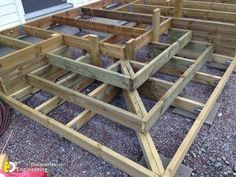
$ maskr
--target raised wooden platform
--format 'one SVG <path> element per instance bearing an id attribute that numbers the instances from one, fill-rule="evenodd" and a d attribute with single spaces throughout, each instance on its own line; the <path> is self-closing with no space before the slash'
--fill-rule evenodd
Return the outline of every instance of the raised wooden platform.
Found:
<path id="1" fill-rule="evenodd" d="M 114 4 L 105 4 L 100 2 L 81 8 L 46 17 L 8 30 L 2 31 L 0 37 L 0 44 L 14 49 L 15 51 L 0 57 L 0 98 L 20 112 L 56 133 L 77 144 L 88 151 L 117 167 L 132 176 L 152 176 L 173 177 L 224 87 L 236 65 L 235 51 L 236 47 L 236 25 L 232 23 L 214 22 L 196 19 L 180 18 L 183 14 L 188 14 L 188 9 L 193 10 L 185 1 L 183 10 L 179 0 L 175 8 L 175 17 L 171 17 L 168 13 L 172 12 L 173 1 L 162 1 L 169 4 L 161 7 L 153 1 L 124 1 L 117 1 L 118 7 Z M 77 131 L 97 114 L 101 115 L 136 131 L 148 168 L 144 167 L 139 164 L 104 146 Z M 170 106 L 198 114 L 197 118 L 168 166 L 164 168 L 162 161 L 154 144 L 149 131 Z M 179 96 L 186 85 L 191 81 L 216 87 L 206 104 Z M 82 113 L 66 124 L 61 123 L 46 115 L 66 101 L 71 102 L 85 109 Z M 34 109 L 26 105 L 22 101 L 40 90 L 46 91 L 54 96 Z M 207 62 L 216 63 L 227 68 L 222 77 L 198 71 Z M 122 92 L 130 111 L 119 108 L 109 103 Z M 153 77 L 157 71 L 178 77 L 175 83 Z M 149 57 L 141 61 L 135 59 L 138 51 L 144 47 L 149 50 Z M 147 111 L 143 102 L 141 96 L 157 101 L 151 110 Z M 62 26 L 73 28 L 77 31 L 77 36 L 56 31 Z M 99 81 L 103 83 L 87 95 L 81 92 L 95 82 Z M 109 23 L 109 19 L 125 21 L 124 25 L 120 26 Z M 113 64 L 104 67 L 103 58 L 105 55 Z M 37 38 L 36 43 L 31 43 L 26 41 L 27 36 Z M 199 3 L 199 8 L 207 8 L 203 3 Z M 168 16 L 160 16 L 166 12 Z M 95 16 L 100 22 L 94 21 Z"/>

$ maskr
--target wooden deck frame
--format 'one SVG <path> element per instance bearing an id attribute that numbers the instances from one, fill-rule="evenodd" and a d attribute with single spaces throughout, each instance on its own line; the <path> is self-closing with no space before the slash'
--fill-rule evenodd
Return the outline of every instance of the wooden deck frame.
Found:
<path id="1" fill-rule="evenodd" d="M 209 20 L 235 23 L 236 17 L 235 19 L 236 13 L 236 12 L 233 11 L 236 9 L 235 7 L 231 7 L 233 10 L 228 10 L 230 6 L 235 6 L 231 4 L 227 4 L 227 6 L 226 7 L 224 3 L 218 4 L 215 5 L 218 7 L 217 10 L 212 9 L 212 5 L 214 7 L 215 3 L 209 3 L 208 1 L 207 5 L 203 6 L 195 5 L 194 4 L 198 4 L 198 1 L 193 1 L 193 5 L 192 3 L 187 1 L 185 2 L 182 0 L 175 0 L 175 2 L 165 2 L 159 1 L 161 2 L 155 1 L 148 1 L 150 2 L 143 0 L 137 1 L 133 0 L 135 1 L 129 1 L 126 6 L 125 4 L 119 8 L 116 9 L 116 11 L 121 11 L 128 12 L 132 9 L 134 13 L 139 13 L 141 12 L 147 14 L 151 14 L 154 9 L 159 8 L 161 9 L 161 14 L 167 16 L 171 16 L 179 18 L 183 16 L 185 18 L 192 18 L 205 20 Z M 219 6 L 224 9 L 224 11 L 220 10 L 219 11 Z M 119 1 L 117 2 L 123 2 L 121 1 L 117 0 Z"/>
<path id="2" fill-rule="evenodd" d="M 234 24 L 225 23 L 208 21 L 202 20 L 189 19 L 175 18 L 171 18 L 171 22 L 172 22 L 171 26 L 177 28 L 182 28 L 191 30 L 193 33 L 193 39 L 207 42 L 212 41 L 215 45 L 215 52 L 219 54 L 228 55 L 232 57 L 234 56 L 234 54 L 236 43 L 232 41 L 236 41 L 235 35 L 236 36 L 235 30 L 236 32 L 236 25 Z M 86 8 L 82 8 L 82 12 L 83 11 L 85 15 L 97 15 L 97 16 L 106 18 L 107 16 L 107 10 L 109 13 L 109 10 L 93 9 L 95 8 L 84 7 Z M 120 15 L 115 15 L 117 14 L 121 14 L 124 12 L 120 13 L 116 13 L 120 11 L 110 11 L 110 13 L 113 13 L 110 18 L 115 18 L 120 19 Z M 149 16 L 149 19 L 151 19 L 152 13 L 148 14 L 144 14 L 142 15 Z M 166 17 L 162 17 L 163 20 Z M 149 34 L 149 38 L 151 38 L 150 36 Z M 133 14 L 129 12 L 128 12 L 128 13 Z M 147 18 L 148 20 L 148 17 L 144 17 Z"/>
<path id="3" fill-rule="evenodd" d="M 191 31 L 187 31 L 180 39 L 172 44 L 166 50 L 162 52 L 162 54 L 153 59 L 150 63 L 143 68 L 132 77 L 131 78 L 122 74 L 113 71 L 109 71 L 105 69 L 88 64 L 79 62 L 76 62 L 65 57 L 60 56 L 56 54 L 51 53 L 47 53 L 46 55 L 47 61 L 51 64 L 61 68 L 64 69 L 83 75 L 87 77 L 90 77 L 97 80 L 108 83 L 115 86 L 131 91 L 136 89 L 141 85 L 153 74 L 159 69 L 167 62 L 185 46 L 191 39 Z"/>
<path id="4" fill-rule="evenodd" d="M 235 1 L 233 5 L 233 0 L 231 3 L 226 1 L 221 1 L 223 2 L 218 1 L 218 2 L 211 1 L 207 1 L 191 0 L 186 0 L 188 1 L 183 1 L 183 7 L 186 8 L 206 10 L 222 11 L 227 12 L 236 12 L 236 10 Z M 170 6 L 174 6 L 175 4 L 175 0 L 169 0 L 159 1 L 152 0 L 147 3 L 151 5 Z M 139 0 L 134 3 L 135 4 L 145 4 L 145 0 Z M 132 2 L 131 0 L 130 2 Z"/>
<path id="5" fill-rule="evenodd" d="M 153 126 L 158 118 L 164 113 L 173 101 L 179 94 L 182 89 L 191 81 L 193 77 L 196 73 L 203 65 L 208 59 L 212 57 L 213 49 L 213 45 L 210 45 L 199 57 L 194 63 L 194 64 L 189 67 L 184 73 L 169 90 L 165 93 L 158 103 L 153 107 L 145 118 L 147 122 L 146 126 L 147 130 L 150 130 Z"/>
<path id="6" fill-rule="evenodd" d="M 173 177 L 197 134 L 236 66 L 236 55 L 231 54 L 226 56 L 213 53 L 213 44 L 197 41 L 204 46 L 209 45 L 195 61 L 194 58 L 195 54 L 188 54 L 191 58 L 185 58 L 180 56 L 186 45 L 191 43 L 192 32 L 195 41 L 204 37 L 196 37 L 196 33 L 203 25 L 210 24 L 210 28 L 206 28 L 206 32 L 217 29 L 217 33 L 223 33 L 229 35 L 234 34 L 234 25 L 196 20 L 176 18 L 162 18 L 162 23 L 157 22 L 152 28 L 160 29 L 160 33 L 156 33 L 154 38 L 152 30 L 146 31 L 138 27 L 116 27 L 112 31 L 113 26 L 99 24 L 97 29 L 110 32 L 116 36 L 121 34 L 118 29 L 127 30 L 124 36 L 132 36 L 137 37 L 127 42 L 123 47 L 97 40 L 96 36 L 75 37 L 70 35 L 56 33 L 46 29 L 52 22 L 59 23 L 66 23 L 81 27 L 92 28 L 95 23 L 86 23 L 82 20 L 72 19 L 81 13 L 74 10 L 54 16 L 46 18 L 23 26 L 24 33 L 16 28 L 2 32 L 0 36 L 0 42 L 19 49 L 18 51 L 0 58 L 1 87 L 0 98 L 20 112 L 56 133 L 77 144 L 88 151 L 112 164 L 132 176 Z M 97 114 L 100 114 L 111 120 L 135 130 L 148 167 L 144 167 L 83 135 L 77 131 Z M 164 167 L 149 132 L 150 128 L 154 126 L 155 122 L 165 111 L 170 105 L 192 112 L 200 114 L 166 169 Z M 204 104 L 178 96 L 181 91 L 190 80 L 216 87 L 208 101 Z M 87 109 L 65 125 L 45 115 L 65 102 L 66 100 Z M 135 52 L 152 41 L 165 50 L 149 63 L 142 63 L 133 60 Z M 117 11 L 97 10 L 98 16 L 111 15 L 113 19 L 131 20 L 137 23 L 149 24 L 156 21 L 154 17 L 148 20 L 149 15 L 133 13 L 128 18 L 128 13 L 121 13 Z M 56 96 L 33 109 L 24 104 L 20 100 L 27 96 L 40 90 L 44 90 Z M 171 45 L 160 43 L 156 40 L 159 34 L 169 30 L 172 27 L 191 30 Z M 222 77 L 211 75 L 197 71 L 207 60 L 229 65 L 225 73 Z M 59 51 L 66 45 L 86 50 L 89 54 L 75 60 L 60 56 Z M 108 104 L 122 91 L 130 112 Z M 100 68 L 99 54 L 108 55 L 120 60 L 107 69 Z M 172 83 L 151 77 L 157 71 L 181 77 L 176 83 Z M 25 33 L 45 39 L 37 44 L 26 43 L 17 38 Z M 3 75 L 10 78 L 15 75 L 14 83 L 23 77 L 25 83 L 9 92 L 9 86 L 5 87 L 9 82 Z M 103 84 L 87 95 L 79 93 L 95 80 L 103 81 Z M 144 96 L 158 101 L 151 111 L 147 112 L 140 96 Z M 114 79 L 108 80 L 93 75 L 98 72 L 113 77 L 123 76 L 119 78 L 122 82 L 114 81 Z M 235 47 L 218 40 L 217 45 L 222 45 L 232 52 Z M 81 10 L 93 16 L 92 11 L 86 7 Z M 90 69 L 88 73 L 78 72 L 80 68 Z M 27 69 L 22 71 L 21 67 L 25 67 L 27 63 Z M 234 37 L 230 43 L 234 45 Z M 36 60 L 40 64 L 33 64 Z M 18 68 L 17 74 L 13 71 Z M 115 52 L 109 51 L 115 48 Z M 135 30 L 135 35 L 131 34 Z M 71 71 L 76 73 L 69 73 Z"/>

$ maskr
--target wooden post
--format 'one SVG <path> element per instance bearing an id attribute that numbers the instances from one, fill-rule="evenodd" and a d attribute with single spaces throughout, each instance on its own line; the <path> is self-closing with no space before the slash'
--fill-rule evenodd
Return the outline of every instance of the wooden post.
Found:
<path id="1" fill-rule="evenodd" d="M 130 39 L 127 43 L 126 41 L 126 59 L 129 60 L 135 60 L 135 40 L 134 39 Z"/>
<path id="2" fill-rule="evenodd" d="M 90 47 L 90 51 L 92 62 L 93 65 L 97 66 L 101 66 L 100 52 L 99 45 L 99 41 L 97 36 L 95 35 L 88 35 L 87 37 L 89 40 Z"/>
<path id="3" fill-rule="evenodd" d="M 176 0 L 175 3 L 174 16 L 177 18 L 181 18 L 182 17 L 183 9 L 183 0 Z"/>
<path id="4" fill-rule="evenodd" d="M 159 41 L 160 33 L 160 17 L 161 13 L 160 9 L 155 9 L 153 12 L 153 36 L 152 40 L 153 42 L 157 42 Z"/>

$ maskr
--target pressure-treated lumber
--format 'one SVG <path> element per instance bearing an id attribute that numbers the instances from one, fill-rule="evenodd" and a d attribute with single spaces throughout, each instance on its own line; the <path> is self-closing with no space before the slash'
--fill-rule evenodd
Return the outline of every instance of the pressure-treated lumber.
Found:
<path id="1" fill-rule="evenodd" d="M 155 9 L 153 12 L 153 24 L 152 22 L 153 28 L 153 34 L 152 41 L 155 41 L 153 42 L 157 41 L 157 42 L 159 41 L 160 33 L 160 20 L 161 22 L 160 15 L 160 9 Z"/>
<path id="2" fill-rule="evenodd" d="M 143 84 L 138 90 L 141 95 L 151 100 L 159 101 L 164 95 L 173 85 L 173 83 L 155 78 L 151 78 Z M 198 110 L 197 112 L 196 108 L 201 109 L 203 108 L 204 104 L 196 101 L 190 100 L 190 99 L 179 96 L 177 96 L 171 105 L 178 108 L 194 113 L 198 113 Z"/>
<path id="3" fill-rule="evenodd" d="M 183 6 L 184 8 L 188 8 L 204 10 L 225 11 L 223 12 L 236 12 L 236 4 L 231 4 L 226 1 L 219 2 L 221 1 L 215 2 L 194 0 L 186 0 L 184 1 L 183 2 Z M 161 1 L 157 1 L 153 0 L 151 1 L 149 0 L 147 4 L 153 5 L 168 6 L 175 6 L 176 2 L 176 0 Z M 145 0 L 138 0 L 140 1 L 135 2 L 135 4 L 145 4 Z"/>
<path id="4" fill-rule="evenodd" d="M 79 145 L 83 148 L 102 158 L 132 176 L 159 176 L 173 177 L 203 122 L 223 88 L 230 75 L 235 67 L 235 61 L 232 57 L 236 48 L 236 24 L 181 18 L 181 14 L 185 17 L 222 20 L 224 14 L 226 21 L 234 21 L 234 12 L 223 12 L 217 4 L 217 11 L 206 6 L 201 8 L 202 2 L 195 8 L 186 6 L 186 2 L 177 3 L 175 8 L 172 1 L 148 1 L 116 0 L 123 6 L 110 10 L 104 9 L 110 5 L 99 2 L 81 9 L 76 9 L 40 19 L 17 28 L 13 28 L 0 33 L 0 44 L 19 50 L 13 53 L 0 58 L 0 89 L 1 87 L 0 98 L 27 116 L 47 127 L 51 130 Z M 113 121 L 130 128 L 135 131 L 147 163 L 148 168 L 143 167 L 117 153 L 77 132 L 80 128 L 93 118 L 97 113 Z M 165 171 L 149 131 L 170 105 L 195 113 L 200 113 L 198 118 L 169 165 Z M 179 96 L 183 89 L 191 81 L 217 87 L 206 104 Z M 73 103 L 86 109 L 65 125 L 54 120 L 45 115 L 66 101 Z M 53 26 L 62 24 L 105 33 L 109 33 L 107 38 L 100 40 L 97 36 L 89 35 L 78 37 L 52 31 Z M 51 93 L 53 97 L 34 109 L 30 108 L 19 101 L 41 90 Z M 206 61 L 213 62 L 225 67 L 231 64 L 223 77 L 217 76 L 198 71 Z M 85 15 L 108 18 L 133 22 L 123 26 L 109 25 L 95 22 L 91 22 L 77 17 Z M 144 63 L 134 61 L 137 52 L 148 44 L 158 50 L 151 53 L 155 55 L 151 61 Z M 109 104 L 122 91 L 130 112 Z M 177 82 L 173 83 L 152 77 L 156 71 L 180 77 Z M 74 48 L 90 54 L 74 61 L 67 51 L 69 48 Z M 111 66 L 115 69 L 101 67 L 101 54 L 111 57 L 116 63 Z M 87 95 L 79 92 L 92 84 L 95 79 L 103 83 Z M 42 42 L 35 44 L 24 42 L 19 39 L 24 35 L 34 36 L 40 38 Z M 148 113 L 140 96 L 158 101 Z M 165 37 L 168 32 L 167 42 L 159 41 L 160 34 L 161 39 Z M 160 13 L 169 16 L 160 18 Z M 214 55 L 213 50 L 211 42 L 215 44 Z M 102 7 L 103 9 L 93 9 Z M 173 15 L 177 17 L 169 17 Z"/>
<path id="5" fill-rule="evenodd" d="M 80 62 L 77 62 L 65 57 L 60 56 L 55 54 L 49 53 L 47 53 L 46 56 L 49 63 L 55 66 L 71 71 L 103 82 L 108 83 L 115 86 L 128 90 L 132 89 L 130 79 L 129 77 L 124 75 L 117 72 L 107 70 L 103 68 L 88 64 Z"/>
<path id="6" fill-rule="evenodd" d="M 146 161 L 150 169 L 154 172 L 160 175 L 164 173 L 164 168 L 160 157 L 156 149 L 149 132 L 145 133 L 136 132 L 136 134 L 139 140 Z M 134 92 L 126 91 L 124 90 L 123 92 L 127 105 L 129 105 L 131 111 L 143 117 L 147 116 L 147 112 L 145 107 L 141 99 L 137 90 L 133 91 Z M 121 62 L 121 69 L 123 73 L 130 76 L 134 75 L 134 71 L 132 69 L 131 65 L 127 62 Z"/>
<path id="7" fill-rule="evenodd" d="M 32 45 L 28 47 L 24 48 L 6 56 L 0 57 L 0 71 L 5 70 L 18 65 L 22 63 L 26 62 L 35 58 L 40 58 L 44 57 L 41 55 L 45 52 L 50 51 L 59 47 L 62 45 L 62 36 L 58 35 L 46 40 L 39 43 L 35 45 Z M 21 60 L 18 59 L 21 58 Z"/>
<path id="8" fill-rule="evenodd" d="M 181 18 L 183 13 L 183 0 L 176 0 L 175 3 L 174 16 L 177 18 Z"/>
<path id="9" fill-rule="evenodd" d="M 185 46 L 191 41 L 192 34 L 190 30 L 179 39 L 175 42 L 169 47 L 145 66 L 135 74 L 132 78 L 134 81 L 134 83 L 133 88 L 135 89 L 142 85 L 146 80 L 158 70 L 166 63 L 175 55 Z"/>
<path id="10" fill-rule="evenodd" d="M 160 100 L 151 110 L 145 118 L 147 122 L 146 127 L 147 129 L 145 130 L 150 130 L 157 120 L 168 108 L 173 100 L 178 96 L 180 92 L 191 80 L 196 73 L 203 65 L 212 55 L 213 51 L 213 45 L 210 45 L 199 57 L 195 62 L 194 64 L 190 66 L 188 70 L 187 69 L 184 73 L 177 81 L 168 91 Z"/>
<path id="11" fill-rule="evenodd" d="M 138 13 L 130 13 L 126 12 L 122 13 L 119 12 L 102 9 L 95 9 L 83 7 L 82 6 L 81 10 L 84 15 L 94 16 L 98 17 L 102 17 L 112 19 L 122 20 L 139 23 L 150 24 L 152 23 L 151 15 Z"/>
<path id="12" fill-rule="evenodd" d="M 117 87 L 110 86 L 107 84 L 102 84 L 102 85 L 95 89 L 95 90 L 88 94 L 89 96 L 94 97 L 103 101 L 109 103 L 120 93 L 120 89 L 116 88 Z M 77 116 L 65 125 L 68 127 L 78 130 L 84 125 L 92 119 L 96 114 L 97 113 L 87 110 L 85 110 Z"/>
<path id="13" fill-rule="evenodd" d="M 101 115 L 130 128 L 139 131 L 143 131 L 144 127 L 144 125 L 140 117 L 134 114 L 117 107 L 114 106 L 103 102 L 94 98 L 85 95 L 60 85 L 39 77 L 37 76 L 32 74 L 28 74 L 28 79 L 30 83 L 31 84 L 36 87 L 42 89 L 63 99 L 78 105 L 86 109 L 96 112 L 96 113 Z"/>
<path id="14" fill-rule="evenodd" d="M 107 84 L 103 84 L 87 95 L 94 97 L 105 102 L 111 102 L 114 98 L 119 93 L 119 89 L 114 87 L 109 87 L 109 85 Z M 71 88 L 78 91 L 84 90 L 83 89 L 90 85 L 93 81 L 93 80 L 86 78 L 82 76 L 77 76 L 78 75 L 76 74 L 72 74 L 61 80 L 57 83 L 64 85 L 66 84 L 67 87 L 71 87 L 71 83 L 68 84 L 68 80 L 72 80 L 74 83 L 74 78 L 76 75 L 78 79 L 78 82 Z M 90 111 L 86 110 L 85 110 L 67 124 L 68 127 L 79 129 L 93 117 L 97 114 Z M 65 100 L 63 100 L 57 96 L 54 96 L 54 97 L 43 103 L 35 108 L 35 110 L 37 110 L 45 114 L 49 113 L 51 111 L 65 102 Z M 119 63 L 118 61 L 107 69 L 113 70 L 117 70 L 116 68 Z"/>
<path id="15" fill-rule="evenodd" d="M 9 48 L 21 49 L 27 47 L 31 45 L 32 44 L 18 39 L 16 39 L 2 35 L 0 35 L 0 44 L 6 46 L 11 47 Z"/>
<path id="16" fill-rule="evenodd" d="M 29 107 L 18 101 L 17 101 L 10 97 L 0 92 L 0 98 L 6 102 L 6 103 L 11 105 L 14 109 L 19 111 L 31 119 L 35 121 L 44 126 L 52 131 L 69 140 L 78 145 L 84 149 L 101 158 L 117 167 L 127 173 L 131 175 L 134 175 L 138 177 L 153 177 L 157 176 L 155 173 L 136 163 L 129 159 L 110 149 L 105 146 L 102 145 L 80 133 L 72 129 L 67 127 L 61 123 Z"/>
<path id="17" fill-rule="evenodd" d="M 173 177 L 187 152 L 194 140 L 201 128 L 204 122 L 218 98 L 223 89 L 230 77 L 232 72 L 234 71 L 236 64 L 236 54 L 234 59 L 224 74 L 222 78 L 208 100 L 200 114 L 198 116 L 188 133 L 175 154 L 171 161 L 167 167 L 163 177 Z"/>
<path id="18" fill-rule="evenodd" d="M 59 84 L 66 85 L 68 87 L 72 87 L 72 89 L 74 89 L 78 91 L 80 91 L 85 88 L 89 86 L 93 81 L 92 79 L 84 78 L 85 77 L 80 77 L 75 74 L 73 74 L 73 76 L 71 75 L 66 78 L 67 80 L 66 81 L 63 82 L 58 82 Z M 36 107 L 35 110 L 39 111 L 45 114 L 46 114 L 50 112 L 58 107 L 64 103 L 66 102 L 60 98 L 56 96 L 55 96 L 50 99 Z M 71 79 L 69 78 L 70 76 L 73 80 L 73 83 L 69 83 L 68 85 L 68 79 Z M 75 83 L 77 84 L 74 84 Z"/>
<path id="19" fill-rule="evenodd" d="M 138 36 L 144 33 L 145 31 L 144 29 L 129 27 L 122 26 L 118 26 L 93 22 L 88 21 L 80 19 L 75 19 L 64 17 L 57 16 L 53 16 L 53 20 L 55 24 L 56 23 L 67 25 L 91 30 L 98 31 L 110 34 L 125 35 L 129 35 L 131 34 L 135 36 Z"/>
<path id="20" fill-rule="evenodd" d="M 161 9 L 161 15 L 168 16 L 172 16 L 177 18 L 182 17 L 187 18 L 191 18 L 207 20 L 217 21 L 234 23 L 236 19 L 235 16 L 236 13 L 234 12 L 217 11 L 211 10 L 201 9 L 185 8 L 181 8 L 182 6 L 181 0 L 177 0 L 178 3 L 175 4 L 175 7 L 169 6 L 156 5 L 144 4 L 128 4 L 123 6 L 123 7 L 118 9 L 118 11 L 123 12 L 121 11 L 128 12 L 130 11 L 130 8 L 134 13 L 138 13 L 151 14 L 154 9 L 159 8 Z"/>

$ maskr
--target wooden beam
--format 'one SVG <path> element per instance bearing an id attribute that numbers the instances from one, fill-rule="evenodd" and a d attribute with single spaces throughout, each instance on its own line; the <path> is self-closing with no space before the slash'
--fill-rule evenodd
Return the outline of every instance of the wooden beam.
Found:
<path id="1" fill-rule="evenodd" d="M 218 1 L 218 2 L 212 0 L 211 2 L 195 0 L 186 0 L 188 1 L 183 1 L 183 6 L 184 8 L 201 9 L 210 10 L 219 11 L 232 12 L 236 12 L 236 4 L 232 4 L 225 2 L 227 1 L 223 2 Z M 175 6 L 175 0 L 170 0 L 169 3 L 169 5 L 167 1 L 157 1 L 153 0 L 151 1 L 149 0 L 148 4 L 152 5 L 169 6 Z M 140 4 L 145 3 L 143 0 L 139 0 L 136 4 Z"/>
<path id="2" fill-rule="evenodd" d="M 151 61 L 145 66 L 136 73 L 132 78 L 134 81 L 133 88 L 135 89 L 142 85 L 147 79 L 157 71 L 166 63 L 175 55 L 185 46 L 191 41 L 192 34 L 190 30 L 179 39 L 175 42 L 169 47 L 165 50 L 159 55 Z"/>
<path id="3" fill-rule="evenodd" d="M 197 0 L 200 1 L 208 2 L 221 3 L 225 3 L 232 4 L 236 4 L 236 2 L 233 0 Z"/>
<path id="4" fill-rule="evenodd" d="M 184 1 L 183 4 L 184 8 L 202 9 L 209 10 L 219 11 L 230 12 L 234 12 L 235 14 L 236 10 L 236 4 L 221 3 L 217 2 L 204 2 L 193 0 L 187 0 L 189 1 Z M 172 2 L 174 2 L 173 0 Z"/>
<path id="5" fill-rule="evenodd" d="M 162 114 L 165 112 L 174 100 L 179 94 L 182 90 L 191 80 L 196 73 L 209 58 L 212 57 L 213 49 L 213 45 L 210 45 L 198 58 L 193 65 L 190 66 L 189 69 L 184 72 L 184 73 L 168 91 L 168 93 L 167 91 L 160 100 L 149 112 L 145 119 L 147 122 L 146 127 L 148 132 L 151 128 Z"/>
<path id="6" fill-rule="evenodd" d="M 78 37 L 73 36 L 69 35 L 64 35 L 63 33 L 63 37 L 64 43 L 65 45 L 74 47 L 81 48 L 85 50 L 90 51 L 90 46 L 89 39 Z"/>
<path id="7" fill-rule="evenodd" d="M 142 131 L 144 127 L 143 128 L 143 123 L 140 117 L 134 114 L 112 105 L 108 104 L 96 99 L 75 91 L 73 90 L 60 85 L 61 84 L 54 83 L 45 79 L 44 79 L 32 74 L 28 74 L 27 76 L 28 76 L 29 83 L 38 88 L 44 90 L 61 98 L 70 102 L 78 105 L 84 108 L 94 112 L 108 118 L 109 119 L 119 123 L 125 126 L 138 131 Z"/>
<path id="8" fill-rule="evenodd" d="M 132 39 L 126 42 L 126 59 L 129 60 L 135 60 L 136 56 L 135 47 L 135 41 L 136 40 Z"/>
<path id="9" fill-rule="evenodd" d="M 164 80 L 163 80 L 155 78 L 149 78 L 149 80 L 144 83 L 138 90 L 141 95 L 151 100 L 153 100 L 157 101 L 161 99 L 164 95 L 164 94 L 175 84 Z M 179 108 L 185 110 L 189 112 L 195 113 L 199 113 L 198 109 L 202 109 L 204 105 L 205 104 L 196 101 L 190 100 L 190 99 L 179 96 L 177 96 L 173 102 L 172 101 L 171 106 Z"/>
<path id="10" fill-rule="evenodd" d="M 99 43 L 98 36 L 94 35 L 89 34 L 91 35 L 88 36 L 90 49 L 89 51 L 91 55 L 92 63 L 93 65 L 97 66 L 101 66 L 101 60 L 100 56 Z"/>
<path id="11" fill-rule="evenodd" d="M 16 110 L 22 113 L 26 116 L 42 125 L 61 136 L 80 146 L 80 147 L 102 159 L 108 162 L 117 167 L 123 171 L 131 175 L 134 175 L 138 177 L 156 177 L 157 175 L 153 172 L 131 160 L 127 158 L 99 143 L 74 130 L 70 128 L 67 127 L 61 123 L 49 117 L 18 101 L 17 101 L 10 97 L 0 92 L 0 98 L 10 105 Z"/>
<path id="12" fill-rule="evenodd" d="M 86 15 L 100 17 L 112 19 L 122 20 L 139 23 L 150 24 L 152 23 L 151 15 L 139 13 L 120 12 L 107 10 L 103 9 L 98 9 L 88 8 L 82 7 L 81 9 L 83 14 Z"/>
<path id="13" fill-rule="evenodd" d="M 182 17 L 187 18 L 191 18 L 207 20 L 217 21 L 234 23 L 236 18 L 235 19 L 235 15 L 236 13 L 230 12 L 218 11 L 201 9 L 185 8 L 183 8 L 182 11 Z M 123 11 L 128 13 L 129 9 L 132 9 L 132 12 L 137 13 L 152 14 L 152 11 L 157 8 L 160 8 L 161 10 L 161 15 L 167 16 L 171 16 L 175 17 L 175 7 L 167 6 L 154 5 L 144 4 L 135 4 L 129 5 L 129 4 L 124 7 L 118 10 L 121 12 Z M 180 1 L 182 0 L 177 0 Z"/>
<path id="14" fill-rule="evenodd" d="M 61 84 L 65 86 L 73 89 L 78 91 L 78 92 L 84 89 L 90 85 L 93 81 L 92 79 L 89 79 L 82 76 L 78 76 L 77 74 L 72 74 L 63 79 L 56 83 Z M 35 110 L 39 111 L 45 114 L 47 114 L 55 109 L 61 105 L 66 102 L 66 101 L 57 96 L 54 96 L 45 102 L 41 104 L 36 107 L 35 106 Z M 72 82 L 68 81 L 71 80 L 72 80 Z"/>
<path id="15" fill-rule="evenodd" d="M 181 18 L 183 13 L 183 0 L 177 0 L 175 1 L 174 16 L 177 18 Z"/>
<path id="16" fill-rule="evenodd" d="M 123 35 L 129 35 L 138 36 L 144 33 L 145 31 L 144 29 L 131 27 L 119 26 L 112 25 L 99 23 L 95 22 L 92 22 L 80 19 L 73 19 L 64 17 L 54 16 L 53 19 L 55 23 L 67 25 L 77 27 L 84 29 L 90 29 L 88 30 L 98 31 L 110 34 Z"/>
<path id="17" fill-rule="evenodd" d="M 136 134 L 139 140 L 141 148 L 148 166 L 151 170 L 159 175 L 163 174 L 164 172 L 164 168 L 160 157 L 153 142 L 149 132 L 145 134 L 140 132 L 136 132 Z M 132 92 L 123 90 L 124 97 L 126 101 L 127 105 L 129 105 L 129 109 L 134 113 L 141 116 L 142 117 L 146 117 L 147 113 L 146 109 L 141 99 L 137 90 L 136 90 Z M 129 76 L 130 76 L 134 75 L 134 71 L 132 69 L 131 65 L 127 62 L 123 61 L 122 63 L 121 61 L 121 69 L 123 73 Z"/>
<path id="18" fill-rule="evenodd" d="M 0 35 L 0 43 L 1 45 L 11 47 L 9 48 L 21 49 L 29 46 L 32 45 L 31 43 L 27 42 L 14 38 L 8 37 L 9 36 Z"/>
<path id="19" fill-rule="evenodd" d="M 236 66 L 236 54 L 234 59 L 223 76 L 221 80 L 218 84 L 208 100 L 200 114 L 198 116 L 188 133 L 181 144 L 171 161 L 167 167 L 163 177 L 173 177 L 178 169 L 184 157 L 192 144 L 194 140 L 201 128 L 203 124 L 216 102 L 218 98 L 225 86 Z"/>
<path id="20" fill-rule="evenodd" d="M 127 90 L 131 89 L 131 82 L 129 77 L 124 75 L 117 72 L 112 71 L 102 68 L 98 67 L 88 64 L 80 62 L 77 62 L 68 58 L 64 57 L 51 53 L 47 53 L 46 56 L 49 63 L 60 68 L 80 74 L 84 76 L 98 80 L 116 86 L 120 88 L 123 88 Z"/>
<path id="21" fill-rule="evenodd" d="M 56 34 L 56 32 L 54 32 L 47 30 L 35 27 L 34 26 L 24 25 L 23 27 L 26 34 L 28 35 L 37 37 L 43 39 L 47 39 L 51 37 L 52 37 L 53 34 Z"/>
<path id="22" fill-rule="evenodd" d="M 209 41 L 213 42 L 215 46 L 214 53 L 225 55 L 233 57 L 234 53 L 236 49 L 236 25 L 234 24 L 217 22 L 213 22 L 201 20 L 188 19 L 184 18 L 178 19 L 180 18 L 173 18 L 172 21 L 172 27 L 175 28 L 187 29 L 192 31 L 193 36 L 193 40 L 210 42 Z"/>
<path id="23" fill-rule="evenodd" d="M 103 101 L 109 103 L 117 96 L 120 91 L 118 88 L 111 86 L 109 86 L 109 85 L 105 83 L 103 84 L 88 94 L 89 96 L 94 97 Z M 87 110 L 85 110 L 77 116 L 69 122 L 68 122 L 66 126 L 78 130 L 84 125 L 92 119 L 96 114 L 97 113 Z M 117 65 L 118 67 L 120 63 L 119 61 L 112 65 L 107 69 L 116 71 L 118 70 Z"/>
<path id="24" fill-rule="evenodd" d="M 0 71 L 6 70 L 13 67 L 17 66 L 30 60 L 39 60 L 43 58 L 44 57 L 44 53 L 55 49 L 62 46 L 62 36 L 58 35 L 41 42 L 35 45 L 32 45 L 23 49 L 17 51 L 8 55 L 1 57 L 0 58 Z M 19 59 L 20 57 L 20 61 Z"/>
<path id="25" fill-rule="evenodd" d="M 108 103 L 112 102 L 113 99 L 120 93 L 120 89 L 117 88 L 109 85 L 107 84 L 103 84 L 97 88 L 90 93 L 88 95 L 92 97 L 96 98 L 105 102 Z M 85 110 L 77 116 L 69 122 L 68 122 L 66 126 L 74 129 L 78 130 L 93 118 L 96 114 L 97 113 L 87 110 Z"/>
<path id="26" fill-rule="evenodd" d="M 153 18 L 152 16 L 153 20 L 153 35 L 152 40 L 153 42 L 157 42 L 159 41 L 160 33 L 160 19 L 161 21 L 160 16 L 160 9 L 157 9 L 153 11 Z"/>
<path id="27" fill-rule="evenodd" d="M 126 59 L 125 48 L 124 44 L 123 46 L 122 46 L 114 44 L 112 44 L 105 42 L 100 42 L 100 52 L 104 55 L 106 55 L 114 58 L 121 59 Z"/>
<path id="28" fill-rule="evenodd" d="M 87 87 L 94 82 L 94 80 L 87 78 L 83 76 L 78 76 L 80 75 L 74 73 L 58 81 L 57 83 L 77 91 L 79 92 L 86 88 Z M 55 96 L 35 108 L 35 110 L 39 111 L 45 114 L 49 114 L 48 113 L 64 103 L 65 103 L 65 100 L 63 100 L 59 97 L 57 96 Z M 117 70 L 117 66 L 119 63 L 117 62 L 109 67 L 110 70 Z M 75 61 L 79 61 L 84 60 L 82 59 L 86 57 L 82 57 L 79 59 Z M 97 94 L 96 92 L 96 96 L 98 96 Z M 89 96 L 93 96 L 91 95 L 89 94 Z M 97 87 L 100 88 L 100 87 L 101 86 Z M 99 89 L 94 89 L 97 90 Z M 106 90 L 101 90 L 104 91 Z M 94 93 L 93 91 L 92 93 Z M 94 95 L 93 97 L 95 97 Z"/>

